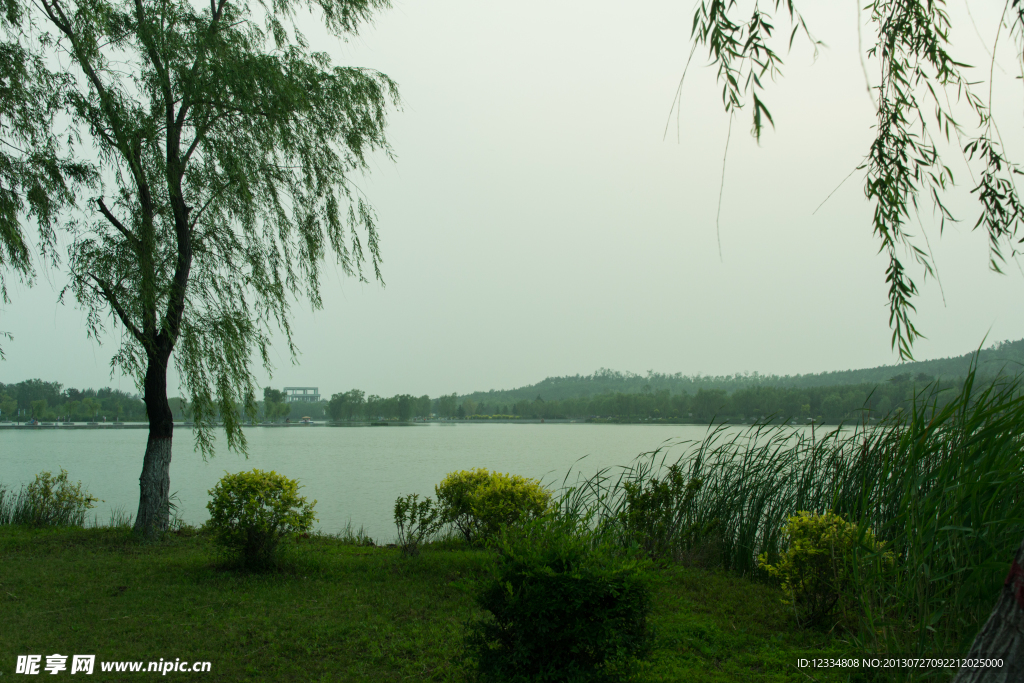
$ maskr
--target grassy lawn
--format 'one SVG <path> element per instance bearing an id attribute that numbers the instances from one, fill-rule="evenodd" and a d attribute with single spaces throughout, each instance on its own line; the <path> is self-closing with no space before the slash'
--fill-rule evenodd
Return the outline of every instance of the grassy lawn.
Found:
<path id="1" fill-rule="evenodd" d="M 334 538 L 314 536 L 287 546 L 282 567 L 271 573 L 247 574 L 232 569 L 206 536 L 190 533 L 170 534 L 158 544 L 138 545 L 125 531 L 106 528 L 35 530 L 0 525 L 0 676 L 14 675 L 17 654 L 52 655 L 95 654 L 97 665 L 88 680 L 140 680 L 160 674 L 101 672 L 100 661 L 210 661 L 209 673 L 168 672 L 168 679 L 214 681 L 465 681 L 470 668 L 460 650 L 464 623 L 479 614 L 473 600 L 477 584 L 487 576 L 488 552 L 441 545 L 430 546 L 417 558 L 405 558 L 395 549 L 346 545 Z M 656 649 L 640 681 L 846 681 L 846 674 L 795 669 L 797 657 L 835 657 L 856 655 L 838 638 L 797 628 L 779 600 L 777 589 L 721 572 L 670 566 L 654 571 Z"/>

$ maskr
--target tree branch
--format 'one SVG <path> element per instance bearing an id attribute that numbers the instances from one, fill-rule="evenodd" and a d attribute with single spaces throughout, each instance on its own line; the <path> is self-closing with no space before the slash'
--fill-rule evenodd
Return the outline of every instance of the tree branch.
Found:
<path id="1" fill-rule="evenodd" d="M 128 315 L 119 302 L 112 288 L 108 283 L 91 273 L 87 275 L 94 280 L 99 287 L 103 296 L 111 305 L 121 322 L 144 348 L 150 347 L 145 337 L 135 326 Z"/>
<path id="2" fill-rule="evenodd" d="M 189 224 L 189 229 L 190 233 L 193 231 L 200 217 L 212 203 L 222 193 L 226 186 L 222 185 L 222 187 L 212 194 L 209 198 L 194 216 Z"/>
<path id="3" fill-rule="evenodd" d="M 108 209 L 105 205 L 103 198 L 98 198 L 97 203 L 101 212 L 104 216 L 129 242 L 136 252 L 140 244 L 138 237 L 126 228 Z"/>
<path id="4" fill-rule="evenodd" d="M 216 32 L 216 28 L 220 21 L 227 0 L 211 0 L 211 23 L 205 39 L 201 44 L 189 73 L 189 77 L 185 82 L 190 85 L 194 83 L 199 67 L 205 60 L 208 50 L 209 43 Z M 183 125 L 187 113 L 192 107 L 191 94 L 191 87 L 186 87 L 178 113 L 176 123 L 179 128 Z"/>
<path id="5" fill-rule="evenodd" d="M 115 112 L 111 97 L 92 64 L 86 57 L 79 40 L 72 29 L 71 23 L 61 7 L 58 0 L 40 0 L 45 12 L 50 20 L 71 42 L 75 58 L 90 82 L 96 89 L 102 105 L 111 121 L 117 142 L 115 146 L 121 150 L 123 155 L 130 161 L 130 155 L 126 140 L 122 139 L 119 116 Z"/>
<path id="6" fill-rule="evenodd" d="M 135 0 L 136 16 L 139 28 L 138 33 L 140 39 L 145 46 L 150 59 L 160 78 L 166 112 L 169 139 L 174 120 L 174 104 L 169 73 L 163 63 L 146 21 L 142 0 Z M 175 134 L 175 142 L 177 137 Z"/>

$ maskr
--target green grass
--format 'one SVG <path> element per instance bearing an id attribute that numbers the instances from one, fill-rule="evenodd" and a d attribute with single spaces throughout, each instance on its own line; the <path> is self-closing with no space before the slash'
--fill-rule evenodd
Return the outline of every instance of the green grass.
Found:
<path id="1" fill-rule="evenodd" d="M 4 618 L 0 636 L 0 675 L 13 674 L 18 654 L 95 654 L 98 661 L 180 659 L 212 662 L 207 674 L 168 673 L 170 679 L 214 681 L 469 681 L 470 668 L 460 648 L 465 622 L 480 614 L 473 600 L 478 583 L 486 578 L 492 555 L 452 543 L 428 545 L 418 557 L 404 557 L 398 549 L 352 545 L 337 538 L 314 536 L 285 545 L 281 567 L 268 573 L 246 573 L 233 568 L 208 537 L 186 529 L 153 544 L 138 544 L 126 528 L 31 529 L 0 526 L 0 613 Z M 654 570 L 656 648 L 639 681 L 808 681 L 794 666 L 798 657 L 855 655 L 836 636 L 798 629 L 775 588 L 730 573 L 666 565 Z M 146 674 L 102 673 L 98 663 L 93 680 L 137 680 Z M 810 671 L 815 681 L 845 680 L 845 674 L 822 675 Z"/>
<path id="2" fill-rule="evenodd" d="M 790 612 L 781 602 L 782 595 L 777 588 L 750 580 L 728 572 L 667 565 L 658 570 L 655 581 L 656 592 L 653 623 L 656 641 L 654 654 L 643 680 L 656 681 L 706 681 L 710 683 L 745 681 L 846 681 L 846 672 L 799 672 L 795 665 L 798 658 L 847 657 L 858 655 L 844 640 L 832 635 L 798 628 Z"/>

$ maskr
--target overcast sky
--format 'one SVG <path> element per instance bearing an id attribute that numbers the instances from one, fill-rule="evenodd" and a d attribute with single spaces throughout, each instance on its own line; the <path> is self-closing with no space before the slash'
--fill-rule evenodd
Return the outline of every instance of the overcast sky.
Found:
<path id="1" fill-rule="evenodd" d="M 735 120 L 726 163 L 719 252 L 715 222 L 728 124 L 713 70 L 699 51 L 684 85 L 677 143 L 675 119 L 663 141 L 666 121 L 689 50 L 691 3 L 654 0 L 629 4 L 599 0 L 484 2 L 477 0 L 401 0 L 348 43 L 328 42 L 311 25 L 305 33 L 338 63 L 375 68 L 397 80 L 405 106 L 391 113 L 389 133 L 398 161 L 375 158 L 370 175 L 359 182 L 379 214 L 386 286 L 361 284 L 328 265 L 321 312 L 296 303 L 294 333 L 301 354 L 293 366 L 281 344 L 276 347 L 273 379 L 256 369 L 262 384 L 318 386 L 324 395 L 356 387 L 380 395 L 462 393 L 530 384 L 551 375 L 588 374 L 599 369 L 717 374 L 751 371 L 790 374 L 875 366 L 898 361 L 890 345 L 884 259 L 871 233 L 872 206 L 863 197 L 863 173 L 855 173 L 816 213 L 812 212 L 861 161 L 872 140 L 873 113 L 857 53 L 857 2 L 803 3 L 811 30 L 828 45 L 815 61 L 806 40 L 785 55 L 785 76 L 764 96 L 777 123 L 756 145 L 746 111 Z M 928 338 L 915 346 L 919 359 L 962 354 L 987 341 L 1024 338 L 1024 278 L 1014 265 L 1002 277 L 987 270 L 987 239 L 970 229 L 976 217 L 965 162 L 954 148 L 946 159 L 961 185 L 949 201 L 962 223 L 940 236 L 930 209 L 922 210 L 945 295 L 933 280 L 922 287 L 915 323 Z M 84 312 L 55 301 L 64 276 L 49 271 L 32 290 L 15 286 L 0 323 L 15 339 L 3 342 L 0 382 L 37 378 L 77 387 L 117 386 L 134 391 L 132 381 L 108 374 L 117 336 L 100 346 L 84 336 Z M 1013 44 L 1004 29 L 995 74 L 994 110 L 1012 157 L 1024 161 L 1022 90 Z M 985 80 L 999 15 L 974 2 L 974 29 L 962 0 L 950 0 L 954 46 Z M 877 84 L 877 61 L 867 61 L 868 75 Z M 788 20 L 778 19 L 779 35 L 788 36 Z"/>

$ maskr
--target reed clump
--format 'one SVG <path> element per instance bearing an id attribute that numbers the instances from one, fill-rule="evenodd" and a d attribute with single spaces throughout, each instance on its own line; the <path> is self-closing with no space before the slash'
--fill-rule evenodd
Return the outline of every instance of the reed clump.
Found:
<path id="1" fill-rule="evenodd" d="M 71 482 L 68 477 L 68 472 L 62 468 L 57 476 L 48 471 L 42 472 L 29 484 L 16 490 L 0 485 L 0 525 L 25 525 L 35 527 L 55 527 L 84 526 L 86 515 L 89 509 L 93 508 L 98 500 L 83 489 L 81 482 Z"/>
<path id="2" fill-rule="evenodd" d="M 777 566 L 789 550 L 788 520 L 801 511 L 838 516 L 859 530 L 859 541 L 848 544 L 842 585 L 847 604 L 859 604 L 859 613 L 844 626 L 864 653 L 919 655 L 930 653 L 965 653 L 992 608 L 1015 551 L 1024 536 L 1024 401 L 1021 377 L 1002 377 L 977 385 L 973 366 L 965 382 L 955 390 L 931 385 L 918 392 L 909 410 L 893 413 L 876 426 L 838 427 L 824 434 L 761 423 L 736 433 L 722 425 L 712 428 L 701 442 L 670 442 L 616 472 L 608 468 L 569 486 L 567 477 L 557 504 L 559 514 L 576 519 L 588 518 L 627 545 L 640 544 L 653 558 L 717 566 L 772 581 L 764 566 Z M 823 628 L 844 627 L 839 618 L 821 623 Z"/>

